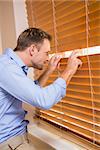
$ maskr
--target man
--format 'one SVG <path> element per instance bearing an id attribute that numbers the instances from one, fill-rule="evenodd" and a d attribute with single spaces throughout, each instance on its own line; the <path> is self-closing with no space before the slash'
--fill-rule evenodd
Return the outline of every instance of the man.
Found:
<path id="1" fill-rule="evenodd" d="M 65 96 L 66 92 L 66 83 L 68 86 L 68 84 L 72 77 L 75 73 L 79 65 L 82 65 L 82 63 L 78 56 L 77 52 L 73 52 L 68 61 L 68 63 L 64 71 L 53 83 L 48 86 L 43 87 L 45 84 L 49 76 L 57 67 L 61 58 L 58 56 L 53 56 L 50 61 L 49 64 L 48 69 L 40 76 L 38 80 L 34 81 L 33 81 L 27 77 L 28 66 L 29 67 L 31 67 L 36 68 L 40 70 L 43 69 L 44 63 L 46 63 L 49 59 L 50 46 L 51 36 L 47 33 L 37 28 L 30 28 L 21 33 L 17 41 L 17 45 L 15 49 L 14 50 L 10 49 L 7 49 L 4 54 L 0 57 L 0 144 L 0 150 L 7 150 L 12 149 L 21 150 L 21 149 L 25 150 L 32 149 L 34 150 L 34 146 L 28 141 L 26 134 L 28 121 L 24 120 L 25 116 L 25 112 L 22 107 L 22 102 L 24 102 L 40 108 L 43 109 L 48 109 L 58 102 Z"/>

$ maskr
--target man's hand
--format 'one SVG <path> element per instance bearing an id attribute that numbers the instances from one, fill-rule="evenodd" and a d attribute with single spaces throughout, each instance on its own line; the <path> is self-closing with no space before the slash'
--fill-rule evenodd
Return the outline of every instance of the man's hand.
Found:
<path id="1" fill-rule="evenodd" d="M 78 53 L 80 52 L 74 51 L 73 51 L 70 57 L 69 57 L 67 66 L 61 75 L 61 76 L 65 81 L 66 79 L 67 84 L 68 84 L 72 77 L 76 72 L 79 66 L 82 66 L 82 62 L 78 57 Z"/>
<path id="2" fill-rule="evenodd" d="M 75 51 L 74 50 L 68 60 L 68 64 L 67 65 L 66 70 L 70 71 L 70 72 L 73 76 L 76 72 L 79 66 L 80 68 L 82 66 L 82 62 L 78 57 L 78 53 L 80 52 Z"/>
<path id="3" fill-rule="evenodd" d="M 59 55 L 55 55 L 52 57 L 51 58 L 48 65 L 48 72 L 53 73 L 53 71 L 59 67 L 59 62 L 61 58 L 61 56 Z"/>
<path id="4" fill-rule="evenodd" d="M 56 56 L 56 55 L 52 57 L 49 62 L 48 67 L 39 78 L 38 81 L 41 86 L 44 86 L 45 85 L 47 80 L 48 80 L 49 77 L 58 66 L 59 62 L 61 58 L 60 56 Z"/>

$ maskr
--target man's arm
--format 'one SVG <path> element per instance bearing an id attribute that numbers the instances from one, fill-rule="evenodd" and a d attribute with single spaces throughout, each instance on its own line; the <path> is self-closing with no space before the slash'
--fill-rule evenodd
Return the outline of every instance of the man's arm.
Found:
<path id="1" fill-rule="evenodd" d="M 56 56 L 56 55 L 52 57 L 49 62 L 48 67 L 43 73 L 43 75 L 42 73 L 38 79 L 37 79 L 39 83 L 39 85 L 43 87 L 46 83 L 49 77 L 57 67 L 61 58 L 60 56 Z"/>
<path id="2" fill-rule="evenodd" d="M 77 51 L 73 51 L 73 52 L 69 58 L 68 61 L 67 66 L 63 72 L 60 76 L 62 78 L 66 81 L 67 85 L 68 85 L 71 79 L 76 72 L 79 66 L 80 68 L 82 66 L 82 62 L 78 57 L 78 52 Z"/>
<path id="3" fill-rule="evenodd" d="M 37 107 L 44 109 L 48 109 L 61 100 L 66 94 L 66 80 L 68 84 L 68 82 L 76 71 L 79 64 L 80 65 L 81 65 L 81 61 L 78 59 L 76 54 L 73 54 L 69 59 L 67 67 L 66 67 L 64 72 L 62 73 L 60 78 L 56 79 L 53 83 L 47 86 L 42 88 L 39 86 L 38 86 L 30 79 L 25 75 L 19 66 L 11 64 L 12 65 L 8 66 L 5 67 L 5 64 L 2 64 L 3 66 L 0 71 L 1 72 L 0 77 L 0 87 L 8 93 L 9 93 L 9 96 L 12 96 L 16 98 L 16 100 L 22 101 L 30 104 Z M 70 72 L 68 77 L 68 71 Z"/>
<path id="4" fill-rule="evenodd" d="M 10 99 L 14 101 L 15 99 L 19 101 L 25 102 L 34 106 L 38 107 L 42 109 L 48 109 L 52 107 L 52 106 L 58 102 L 65 96 L 66 92 L 66 81 L 61 78 L 59 78 L 56 80 L 51 84 L 45 87 L 41 87 L 36 85 L 31 79 L 27 77 L 19 66 L 15 65 L 11 64 L 13 65 L 7 66 L 5 68 L 5 66 L 0 69 L 0 87 L 9 94 Z"/>

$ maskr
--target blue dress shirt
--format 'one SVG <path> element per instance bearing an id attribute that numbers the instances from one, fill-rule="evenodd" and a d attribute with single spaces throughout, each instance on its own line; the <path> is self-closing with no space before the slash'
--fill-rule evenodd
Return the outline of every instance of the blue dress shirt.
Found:
<path id="1" fill-rule="evenodd" d="M 36 81 L 33 81 L 26 76 L 28 69 L 28 68 L 18 56 L 12 49 L 8 48 L 3 55 L 0 56 L 0 143 L 4 142 L 5 141 L 11 137 L 25 133 L 27 131 L 27 127 L 28 121 L 24 120 L 25 116 L 25 112 L 22 107 L 22 102 L 24 102 L 40 108 L 43 109 L 48 109 L 58 102 L 65 96 L 66 92 L 66 82 L 61 78 L 56 79 L 53 83 L 48 86 L 44 87 L 39 86 Z"/>

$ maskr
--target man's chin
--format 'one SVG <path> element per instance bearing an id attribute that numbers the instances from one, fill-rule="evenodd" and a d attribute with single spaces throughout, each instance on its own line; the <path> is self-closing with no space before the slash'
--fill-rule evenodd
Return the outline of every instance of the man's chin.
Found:
<path id="1" fill-rule="evenodd" d="M 45 65 L 40 64 L 36 65 L 38 64 L 33 64 L 32 67 L 39 70 L 43 70 L 44 66 Z"/>

